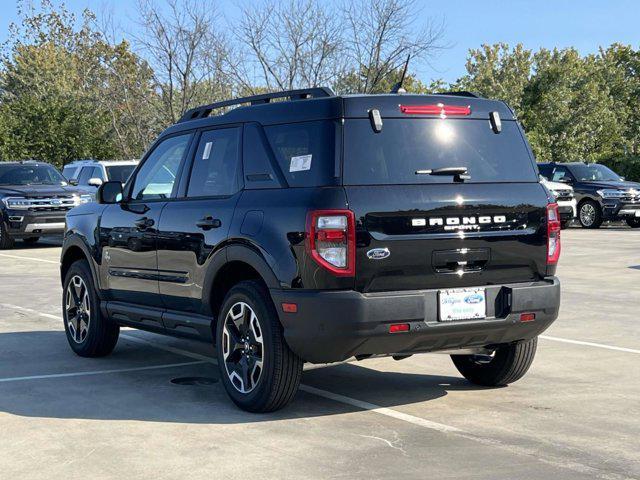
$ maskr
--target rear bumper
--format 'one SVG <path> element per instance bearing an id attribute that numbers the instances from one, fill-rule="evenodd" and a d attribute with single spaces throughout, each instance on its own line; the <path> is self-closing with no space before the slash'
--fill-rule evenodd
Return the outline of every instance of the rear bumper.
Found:
<path id="1" fill-rule="evenodd" d="M 40 212 L 35 212 L 27 210 L 6 210 L 4 213 L 5 224 L 7 228 L 7 232 L 11 237 L 20 238 L 51 234 L 60 234 L 64 232 L 65 226 L 65 217 L 66 211 Z"/>
<path id="2" fill-rule="evenodd" d="M 272 290 L 271 294 L 278 311 L 287 342 L 292 350 L 307 362 L 326 363 L 338 361 L 357 355 L 402 354 L 485 346 L 532 338 L 540 334 L 557 318 L 560 304 L 560 284 L 557 278 L 549 277 L 543 281 L 493 286 L 486 286 L 487 318 L 482 320 L 457 321 L 444 323 L 438 321 L 438 290 L 428 290 L 404 292 L 390 292 L 363 294 L 355 291 L 302 291 Z M 389 334 L 389 325 L 395 323 L 410 323 L 410 332 Z M 284 313 L 280 307 L 283 302 L 297 303 L 298 313 Z M 524 312 L 536 313 L 535 320 L 520 323 L 520 314 Z"/>

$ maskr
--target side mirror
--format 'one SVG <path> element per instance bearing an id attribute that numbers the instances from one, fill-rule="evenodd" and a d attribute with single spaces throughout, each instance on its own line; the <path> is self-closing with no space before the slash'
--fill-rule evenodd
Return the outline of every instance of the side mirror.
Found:
<path id="1" fill-rule="evenodd" d="M 96 194 L 96 199 L 97 203 L 102 204 L 113 204 L 118 203 L 122 200 L 123 192 L 123 188 L 122 184 L 118 181 L 108 181 L 101 184 Z"/>
<path id="2" fill-rule="evenodd" d="M 88 185 L 96 187 L 100 187 L 103 183 L 103 181 L 101 178 L 93 177 L 88 180 Z"/>
<path id="3" fill-rule="evenodd" d="M 626 178 L 623 176 L 621 176 L 620 179 L 622 181 L 626 181 Z"/>
<path id="4" fill-rule="evenodd" d="M 566 176 L 562 176 L 558 181 L 562 183 L 569 184 L 573 183 L 572 182 L 571 178 Z"/>
<path id="5" fill-rule="evenodd" d="M 78 185 L 78 180 L 76 179 L 69 179 L 68 181 L 69 185 L 76 186 Z"/>

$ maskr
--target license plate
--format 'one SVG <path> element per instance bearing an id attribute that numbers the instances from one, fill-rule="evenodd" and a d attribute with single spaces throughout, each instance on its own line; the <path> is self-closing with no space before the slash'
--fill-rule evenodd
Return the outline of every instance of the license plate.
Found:
<path id="1" fill-rule="evenodd" d="M 441 290 L 439 293 L 439 321 L 448 321 L 472 319 L 482 319 L 486 317 L 486 300 L 485 289 L 479 288 L 475 289 L 463 289 Z"/>

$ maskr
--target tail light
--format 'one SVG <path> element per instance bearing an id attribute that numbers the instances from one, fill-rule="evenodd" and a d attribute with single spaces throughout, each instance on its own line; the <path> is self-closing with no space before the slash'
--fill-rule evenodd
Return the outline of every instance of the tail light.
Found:
<path id="1" fill-rule="evenodd" d="M 318 210 L 309 212 L 307 219 L 307 248 L 311 256 L 319 265 L 338 276 L 353 276 L 355 272 L 355 217 L 353 212 L 349 210 Z"/>
<path id="2" fill-rule="evenodd" d="M 440 103 L 436 104 L 422 105 L 400 105 L 401 112 L 405 114 L 428 115 L 438 115 L 442 117 L 451 116 L 467 116 L 471 114 L 471 110 L 470 106 L 463 106 L 447 105 Z"/>
<path id="3" fill-rule="evenodd" d="M 547 265 L 556 265 L 559 259 L 561 248 L 561 241 L 560 237 L 561 227 L 561 223 L 558 211 L 558 206 L 555 202 L 547 205 Z"/>

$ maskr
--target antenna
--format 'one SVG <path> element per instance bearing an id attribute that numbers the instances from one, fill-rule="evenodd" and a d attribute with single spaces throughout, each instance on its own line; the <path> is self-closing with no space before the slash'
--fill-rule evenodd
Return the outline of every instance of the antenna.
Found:
<path id="1" fill-rule="evenodd" d="M 394 85 L 391 91 L 391 93 L 406 93 L 406 91 L 403 87 L 403 82 L 404 82 L 410 59 L 410 54 L 408 54 L 403 70 L 400 80 Z"/>

